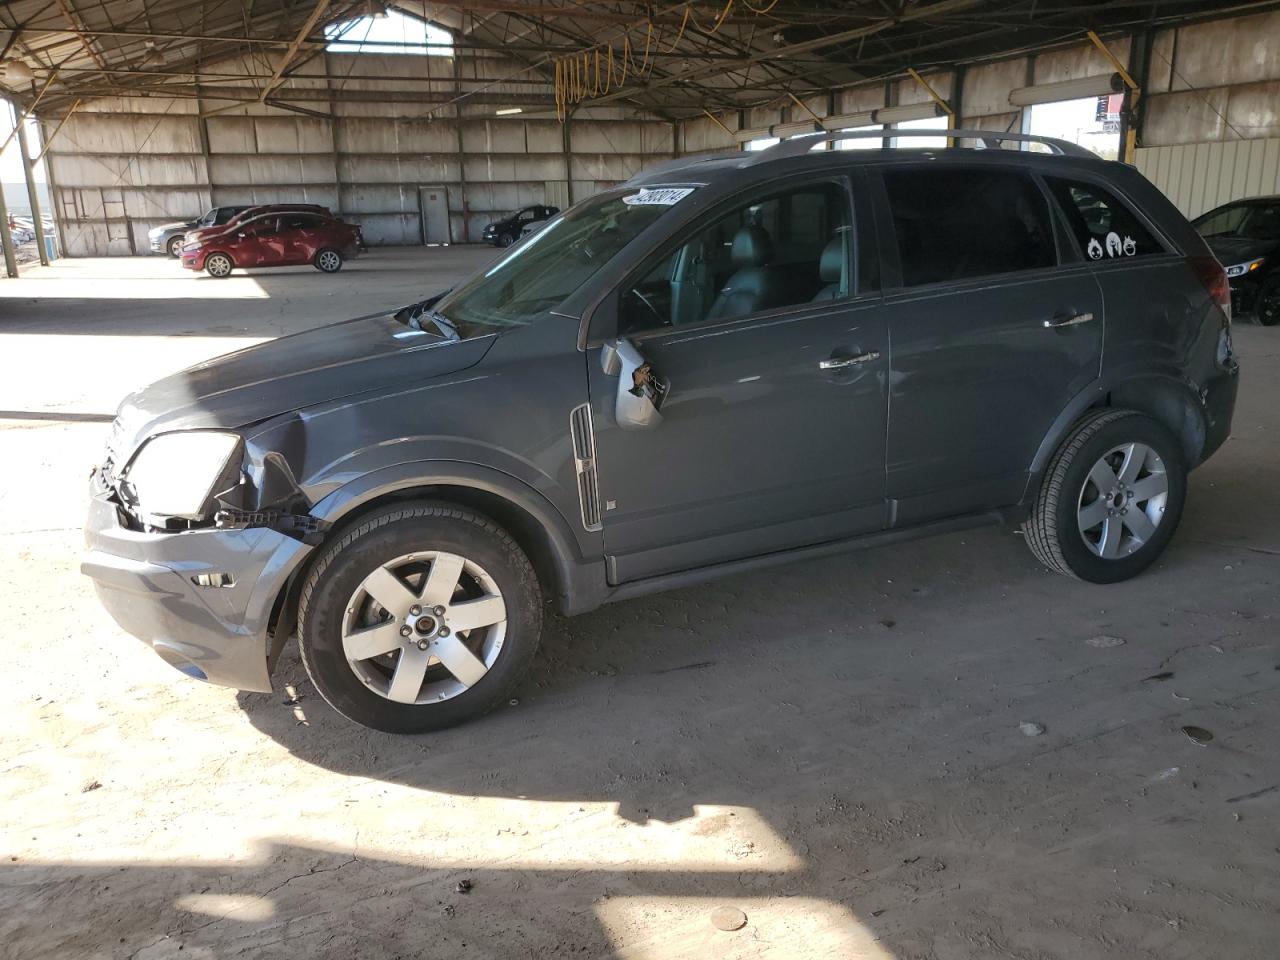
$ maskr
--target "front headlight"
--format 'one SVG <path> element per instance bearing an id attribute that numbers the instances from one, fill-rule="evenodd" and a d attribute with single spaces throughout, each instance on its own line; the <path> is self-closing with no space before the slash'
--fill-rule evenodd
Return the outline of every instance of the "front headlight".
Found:
<path id="1" fill-rule="evenodd" d="M 212 495 L 234 483 L 240 467 L 241 438 L 238 434 L 210 431 L 193 431 L 158 435 L 148 440 L 134 457 L 122 477 L 140 512 L 148 516 L 196 520 L 202 519 Z"/>
<path id="2" fill-rule="evenodd" d="M 1224 269 L 1228 278 L 1237 278 L 1248 274 L 1260 269 L 1266 258 L 1259 258 L 1246 262 L 1228 266 Z"/>

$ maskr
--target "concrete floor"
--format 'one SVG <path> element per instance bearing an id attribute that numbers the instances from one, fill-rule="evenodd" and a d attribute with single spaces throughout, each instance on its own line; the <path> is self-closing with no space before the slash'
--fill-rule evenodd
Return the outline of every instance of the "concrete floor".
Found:
<path id="1" fill-rule="evenodd" d="M 549 622 L 540 662 L 511 705 L 477 723 L 428 738 L 394 738 L 346 724 L 323 704 L 290 654 L 276 695 L 244 695 L 186 680 L 111 625 L 76 568 L 85 479 L 121 389 L 227 347 L 413 299 L 491 254 L 464 249 L 376 252 L 334 278 L 303 270 L 208 282 L 161 260 L 72 261 L 0 286 L 0 429 L 0 597 L 0 763 L 0 957 L 79 958 L 710 958 L 1270 958 L 1280 942 L 1280 637 L 1280 457 L 1280 330 L 1237 327 L 1244 372 L 1233 440 L 1194 476 L 1183 526 L 1160 564 L 1139 580 L 1106 588 L 1068 581 L 1039 568 L 1012 529 L 986 529 L 762 572 Z M 746 912 L 744 928 L 723 933 L 709 919 L 721 905 Z M 1180 729 L 1204 726 L 1214 740 L 1197 746 Z M 1045 726 L 1039 737 L 1019 732 L 1023 721 Z"/>

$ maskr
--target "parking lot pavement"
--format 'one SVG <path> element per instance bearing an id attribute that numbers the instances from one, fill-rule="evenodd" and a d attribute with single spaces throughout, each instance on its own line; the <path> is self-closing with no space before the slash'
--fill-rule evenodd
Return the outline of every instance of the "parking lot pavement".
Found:
<path id="1" fill-rule="evenodd" d="M 549 622 L 539 665 L 509 706 L 474 724 L 428 737 L 396 738 L 349 725 L 326 707 L 289 653 L 275 695 L 241 694 L 188 681 L 111 625 L 76 568 L 85 478 L 107 428 L 91 420 L 27 417 L 0 421 L 0 597 L 0 722 L 5 776 L 0 791 L 0 957 L 207 958 L 385 957 L 856 958 L 1272 958 L 1280 935 L 1280 871 L 1275 852 L 1280 791 L 1280 636 L 1280 331 L 1240 325 L 1235 334 L 1244 369 L 1233 440 L 1193 477 L 1183 526 L 1161 562 L 1138 580 L 1106 588 L 1069 581 L 1039 569 L 1013 529 L 983 529 L 759 572 Z M 111 308 L 131 329 L 101 323 L 100 336 L 151 338 L 148 364 L 190 362 L 181 339 L 167 339 L 160 300 Z M 29 372 L 29 409 L 57 411 L 70 386 Z M 289 318 L 329 316 L 307 293 L 290 295 Z M 717 930 L 710 914 L 726 905 L 746 914 L 740 930 Z M 115 339 L 98 358 L 111 370 L 134 362 Z M 1213 734 L 1204 745 L 1183 733 L 1187 725 Z"/>

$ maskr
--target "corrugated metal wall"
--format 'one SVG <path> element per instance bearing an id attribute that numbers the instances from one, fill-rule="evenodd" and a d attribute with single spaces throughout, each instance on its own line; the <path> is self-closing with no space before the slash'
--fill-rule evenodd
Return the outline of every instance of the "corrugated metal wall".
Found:
<path id="1" fill-rule="evenodd" d="M 1170 198 L 1185 216 L 1194 217 L 1228 201 L 1252 196 L 1280 194 L 1280 139 L 1266 139 L 1190 144 L 1138 149 L 1136 159 L 1137 168 Z"/>
<path id="2" fill-rule="evenodd" d="M 289 82 L 315 91 L 374 89 L 386 102 L 334 102 L 331 118 L 305 116 L 255 104 L 215 116 L 200 116 L 218 101 L 142 98 L 101 100 L 85 104 L 65 125 L 49 154 L 55 213 L 62 222 L 65 251 L 71 255 L 124 255 L 148 252 L 147 230 L 156 225 L 194 216 L 213 205 L 296 201 L 322 204 L 363 226 L 366 240 L 373 244 L 421 243 L 418 186 L 444 186 L 448 199 L 453 242 L 477 241 L 485 223 L 520 206 L 545 202 L 563 207 L 629 177 L 646 165 L 672 156 L 675 129 L 667 121 L 639 119 L 621 108 L 586 110 L 569 123 L 567 156 L 565 129 L 553 116 L 494 117 L 494 107 L 441 106 L 440 95 L 455 93 L 452 58 L 397 55 L 331 54 L 314 61 L 324 74 Z M 510 63 L 493 57 L 464 61 L 468 70 L 499 78 L 511 72 Z M 236 61 L 218 66 L 219 71 L 252 70 L 252 65 Z"/>
<path id="3" fill-rule="evenodd" d="M 1151 36 L 1151 53 L 1143 97 L 1142 145 L 1148 147 L 1248 140 L 1280 137 L 1280 10 L 1156 30 Z M 980 129 L 1018 131 L 1021 127 L 1021 113 L 1008 99 L 1012 89 L 1111 73 L 1114 66 L 1089 42 L 1078 45 L 964 66 L 958 113 L 963 126 Z M 868 82 L 833 91 L 830 104 L 826 98 L 811 98 L 807 104 L 819 115 L 845 114 L 925 101 L 927 94 L 913 79 Z M 782 96 L 773 106 L 751 109 L 740 119 L 727 112 L 719 116 L 730 129 L 758 128 L 806 119 L 806 114 Z M 687 152 L 735 149 L 730 137 L 710 119 L 701 118 L 682 123 L 682 149 Z M 1135 45 L 1129 37 L 1110 37 L 1106 42 L 1116 57 L 1136 71 Z M 926 73 L 926 80 L 945 98 L 952 97 L 952 72 Z"/>

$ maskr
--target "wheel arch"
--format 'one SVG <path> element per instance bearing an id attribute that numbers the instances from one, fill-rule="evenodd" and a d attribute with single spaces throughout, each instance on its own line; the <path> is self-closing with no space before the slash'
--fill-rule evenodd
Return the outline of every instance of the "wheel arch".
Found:
<path id="1" fill-rule="evenodd" d="M 1204 412 L 1196 396 L 1187 384 L 1169 375 L 1151 373 L 1144 375 L 1095 383 L 1075 397 L 1054 422 L 1038 449 L 1030 469 L 1026 496 L 1032 496 L 1055 451 L 1068 437 L 1078 420 L 1089 410 L 1103 408 L 1130 409 L 1145 413 L 1167 428 L 1179 440 L 1188 470 L 1200 463 L 1206 440 L 1207 428 Z"/>
<path id="2" fill-rule="evenodd" d="M 352 481 L 321 499 L 310 513 L 328 524 L 324 537 L 292 571 L 276 597 L 271 618 L 273 640 L 268 660 L 272 667 L 294 628 L 302 586 L 323 549 L 370 513 L 389 505 L 414 501 L 442 502 L 466 507 L 489 517 L 509 532 L 530 559 L 546 596 L 553 598 L 565 613 L 582 612 L 600 604 L 607 591 L 604 585 L 602 564 L 585 561 L 563 516 L 536 490 L 501 472 L 467 463 L 413 463 L 384 468 Z"/>

